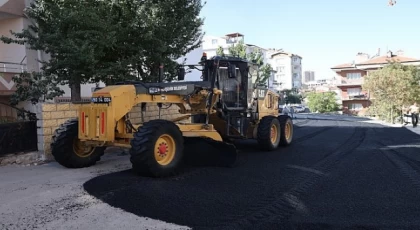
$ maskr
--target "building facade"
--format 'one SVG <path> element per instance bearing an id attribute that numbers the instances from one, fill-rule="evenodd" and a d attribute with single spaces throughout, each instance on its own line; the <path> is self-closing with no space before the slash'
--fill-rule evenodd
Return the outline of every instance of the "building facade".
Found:
<path id="1" fill-rule="evenodd" d="M 276 72 L 274 76 L 274 84 L 277 84 L 279 90 L 294 89 L 301 89 L 302 85 L 302 57 L 298 55 L 281 51 L 277 52 L 270 53 L 270 58 L 269 62 L 273 68 Z"/>
<path id="2" fill-rule="evenodd" d="M 337 86 L 341 91 L 341 94 L 343 113 L 350 114 L 359 114 L 370 106 L 372 97 L 369 92 L 364 91 L 362 87 L 364 82 L 364 77 L 369 75 L 369 72 L 382 68 L 390 62 L 388 61 L 395 61 L 405 65 L 420 65 L 420 60 L 415 58 L 405 57 L 402 51 L 400 51 L 395 54 L 390 51 L 385 55 L 381 56 L 377 55 L 371 58 L 370 58 L 368 54 L 362 53 L 357 53 L 355 60 L 351 63 L 343 64 L 330 68 L 337 73 L 337 78 L 342 80 Z"/>
<path id="3" fill-rule="evenodd" d="M 16 89 L 15 83 L 12 81 L 12 77 L 21 73 L 24 71 L 32 72 L 33 71 L 38 72 L 42 66 L 38 60 L 44 61 L 48 59 L 48 55 L 39 51 L 32 50 L 23 45 L 0 43 L 0 101 L 9 101 L 11 96 Z M 0 36 L 12 37 L 9 30 L 19 32 L 28 27 L 32 23 L 24 14 L 24 9 L 29 6 L 31 0 L 4 0 L 0 2 Z M 81 86 L 81 95 L 83 100 L 88 100 L 92 93 L 92 91 L 96 86 L 96 84 L 85 84 Z M 70 88 L 66 85 L 61 87 L 65 93 L 62 97 L 58 98 L 59 101 L 70 101 Z M 27 103 L 23 103 L 18 106 L 26 109 L 31 110 L 31 105 Z M 3 106 L 1 111 L 11 111 L 10 107 Z M 99 86 L 103 86 L 102 82 Z"/>
<path id="4" fill-rule="evenodd" d="M 315 72 L 313 71 L 305 71 L 304 74 L 304 78 L 303 82 L 304 84 L 308 82 L 312 82 L 315 81 Z"/>
<path id="5" fill-rule="evenodd" d="M 202 45 L 204 53 L 205 52 L 206 52 L 208 57 L 210 58 L 214 56 L 216 56 L 218 47 L 222 47 L 225 54 L 228 54 L 228 48 L 232 46 L 237 45 L 240 41 L 244 41 L 244 35 L 240 33 L 232 33 L 224 36 L 219 36 L 207 35 L 203 37 Z"/>
<path id="6" fill-rule="evenodd" d="M 5 44 L 0 41 L 0 102 L 3 103 L 8 104 L 11 96 L 16 89 L 16 84 L 12 81 L 12 77 L 25 71 L 38 71 L 41 67 L 39 63 L 36 59 L 40 59 L 43 60 L 43 55 L 39 52 L 31 50 L 22 45 L 12 44 Z M 25 0 L 4 0 L 0 2 L 0 36 L 11 36 L 10 31 L 20 31 L 28 26 L 30 22 L 24 16 L 24 9 L 27 4 Z M 16 110 L 2 104 L 0 104 L 0 116 L 12 117 L 16 117 Z M 27 107 L 24 105 L 18 105 L 21 107 Z"/>

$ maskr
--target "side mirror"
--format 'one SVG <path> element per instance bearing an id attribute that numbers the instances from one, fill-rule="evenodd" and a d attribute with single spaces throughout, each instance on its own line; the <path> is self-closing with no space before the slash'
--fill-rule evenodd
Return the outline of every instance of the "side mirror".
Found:
<path id="1" fill-rule="evenodd" d="M 178 68 L 178 81 L 181 81 L 185 79 L 185 76 L 186 72 L 185 68 L 181 67 L 183 68 Z"/>
<path id="2" fill-rule="evenodd" d="M 229 78 L 235 78 L 237 77 L 236 72 L 236 65 L 232 64 L 230 64 L 228 68 L 228 74 Z"/>

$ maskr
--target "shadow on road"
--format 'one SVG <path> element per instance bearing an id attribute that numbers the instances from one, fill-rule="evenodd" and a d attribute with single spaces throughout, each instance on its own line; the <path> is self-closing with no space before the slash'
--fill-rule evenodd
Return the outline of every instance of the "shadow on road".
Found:
<path id="1" fill-rule="evenodd" d="M 237 146 L 240 151 L 237 167 L 232 168 L 210 167 L 190 167 L 181 174 L 170 178 L 158 179 L 137 176 L 130 170 L 99 176 L 86 182 L 83 187 L 87 192 L 108 204 L 134 214 L 199 229 L 311 229 L 316 228 L 359 227 L 399 229 L 405 227 L 416 228 L 420 227 L 418 204 L 420 200 L 419 170 L 420 166 L 420 137 L 403 128 L 386 127 L 375 124 L 316 120 L 305 123 L 295 129 L 293 145 L 270 152 L 260 152 L 255 142 L 251 141 L 238 142 Z M 390 203 L 393 211 L 388 211 Z M 417 225 L 408 227 L 407 223 Z M 325 191 L 326 185 L 331 188 Z M 365 210 L 367 204 L 370 211 Z"/>

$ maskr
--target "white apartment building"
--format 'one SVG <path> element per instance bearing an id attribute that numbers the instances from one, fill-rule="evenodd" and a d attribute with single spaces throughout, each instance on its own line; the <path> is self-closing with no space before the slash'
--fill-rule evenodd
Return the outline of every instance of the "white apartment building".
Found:
<path id="1" fill-rule="evenodd" d="M 271 64 L 273 68 L 276 72 L 274 76 L 274 85 L 280 90 L 290 89 L 294 88 L 299 89 L 302 87 L 302 57 L 298 55 L 281 51 L 274 51 L 269 54 L 270 59 L 269 63 Z"/>

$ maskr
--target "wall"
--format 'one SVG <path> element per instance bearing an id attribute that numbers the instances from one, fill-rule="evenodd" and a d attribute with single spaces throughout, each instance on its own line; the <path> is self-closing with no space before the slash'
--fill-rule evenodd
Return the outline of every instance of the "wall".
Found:
<path id="1" fill-rule="evenodd" d="M 6 62 L 19 63 L 24 59 L 26 55 L 25 46 L 21 45 L 13 44 L 5 44 L 2 42 L 0 42 L 0 62 Z M 24 19 L 22 18 L 14 18 L 10 19 L 6 19 L 0 20 L 0 37 L 3 35 L 9 37 L 13 36 L 9 32 L 10 30 L 15 31 L 21 31 L 24 27 Z"/>
<path id="2" fill-rule="evenodd" d="M 292 62 L 291 58 L 287 55 L 283 55 L 279 54 L 280 55 L 275 55 L 270 61 L 270 63 L 275 71 L 276 69 L 277 71 L 277 67 L 284 67 L 283 72 L 278 72 L 275 74 L 278 78 L 282 84 L 279 88 L 280 89 L 291 89 L 292 87 Z"/>
<path id="3" fill-rule="evenodd" d="M 366 110 L 371 104 L 371 102 L 366 100 L 352 100 L 350 101 L 343 101 L 342 109 L 344 114 L 347 114 L 358 115 L 366 112 Z M 351 110 L 348 108 L 349 104 L 360 104 L 364 107 L 362 109 L 358 110 Z"/>
<path id="4" fill-rule="evenodd" d="M 96 88 L 96 84 L 88 83 L 89 84 L 85 84 L 81 85 L 81 97 L 91 97 L 92 95 L 92 88 Z M 71 96 L 71 90 L 69 86 L 67 85 L 61 85 L 58 87 L 64 91 L 64 94 L 59 98 L 70 98 Z M 106 86 L 105 85 L 104 83 L 100 82 L 99 86 L 102 87 Z"/>
<path id="5" fill-rule="evenodd" d="M 2 12 L 3 13 L 12 15 L 16 15 L 21 16 L 25 7 L 25 0 L 0 0 L 0 16 Z"/>
<path id="6" fill-rule="evenodd" d="M 38 121 L 37 120 L 38 132 L 37 131 L 38 139 L 38 149 L 40 152 L 40 156 L 41 160 L 52 160 L 52 158 L 50 146 L 52 138 L 52 135 L 58 127 L 69 119 L 73 118 L 77 118 L 78 114 L 78 107 L 81 105 L 69 103 L 62 103 L 58 104 L 52 103 L 42 103 L 36 105 L 36 110 Z M 162 110 L 162 119 L 171 119 L 183 116 L 178 113 L 178 108 L 175 104 L 168 109 Z M 147 106 L 147 111 L 145 114 L 145 122 L 157 118 L 158 111 L 156 105 L 151 104 Z M 140 123 L 140 107 L 135 107 L 130 113 L 129 115 L 131 118 L 132 123 Z"/>
<path id="7" fill-rule="evenodd" d="M 364 76 L 368 75 L 367 74 L 367 71 L 359 70 L 346 70 L 344 71 L 338 72 L 337 75 L 340 79 L 340 83 L 343 84 L 363 84 L 364 80 Z M 361 79 L 347 79 L 347 73 L 361 73 Z"/>
<path id="8" fill-rule="evenodd" d="M 295 55 L 292 55 L 292 67 L 293 65 L 292 73 L 293 83 L 292 87 L 295 88 L 301 88 L 302 86 L 302 60 L 299 56 Z"/>
<path id="9" fill-rule="evenodd" d="M 0 117 L 4 117 L 17 118 L 17 113 L 16 109 L 10 107 L 2 104 L 0 104 Z M 0 95 L 0 102 L 3 103 L 9 104 L 10 97 L 8 96 L 4 96 Z"/>

